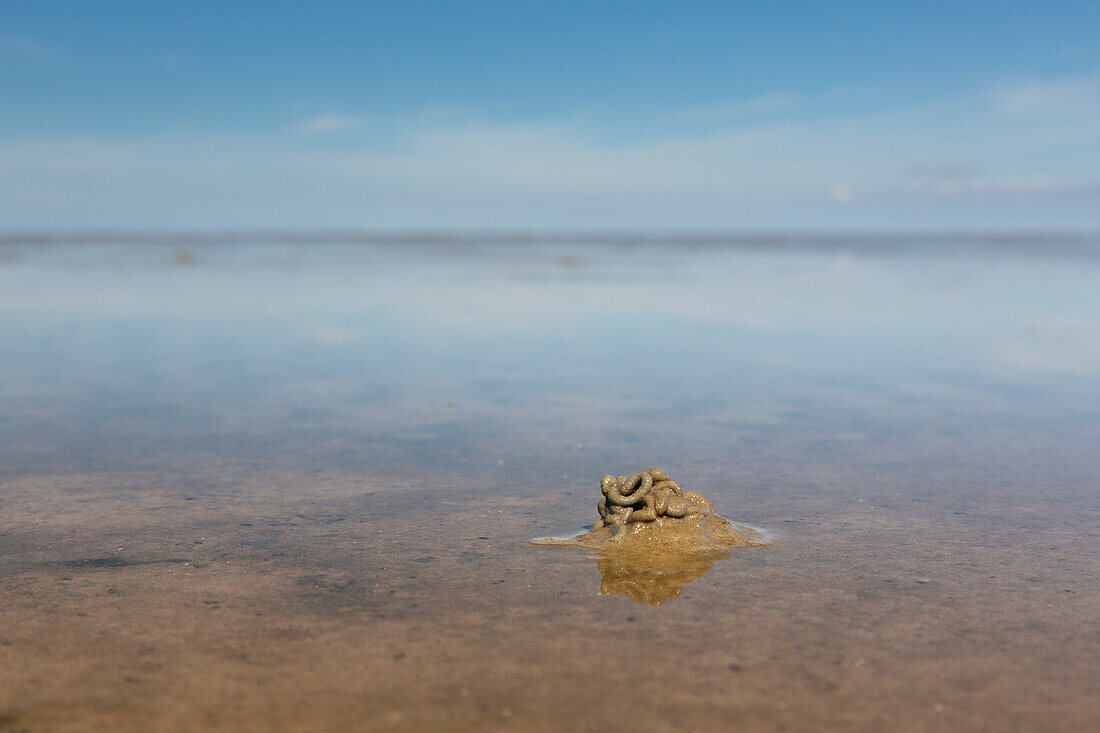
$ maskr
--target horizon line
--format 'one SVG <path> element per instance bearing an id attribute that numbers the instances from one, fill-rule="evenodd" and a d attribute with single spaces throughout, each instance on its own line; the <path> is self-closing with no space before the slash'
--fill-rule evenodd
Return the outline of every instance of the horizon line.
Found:
<path id="1" fill-rule="evenodd" d="M 1100 227 L 1059 227 L 1007 228 L 985 227 L 874 228 L 870 227 L 836 228 L 688 228 L 666 229 L 594 228 L 501 228 L 431 227 L 427 228 L 309 227 L 263 228 L 238 227 L 154 228 L 119 228 L 0 228 L 0 245 L 57 244 L 374 244 L 393 243 L 422 244 L 728 244 L 775 246 L 807 244 L 952 244 L 970 241 L 976 244 L 1067 244 L 1100 243 Z"/>

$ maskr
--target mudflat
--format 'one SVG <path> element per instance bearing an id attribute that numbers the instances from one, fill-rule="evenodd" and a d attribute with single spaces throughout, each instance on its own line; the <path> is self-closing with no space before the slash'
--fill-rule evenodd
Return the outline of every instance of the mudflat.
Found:
<path id="1" fill-rule="evenodd" d="M 0 261 L 0 730 L 612 730 L 629 723 L 635 730 L 1082 730 L 1100 723 L 1100 502 L 1100 393 L 1098 260 L 1086 249 L 974 244 L 922 248 L 919 242 L 772 248 L 739 244 L 445 243 L 5 243 Z M 534 547 L 527 541 L 592 524 L 601 476 L 617 467 L 658 465 L 731 518 L 770 530 L 772 541 L 653 576 L 683 583 L 657 607 L 622 590 L 638 576 L 570 548 Z M 659 300 L 641 285 L 660 282 Z"/>

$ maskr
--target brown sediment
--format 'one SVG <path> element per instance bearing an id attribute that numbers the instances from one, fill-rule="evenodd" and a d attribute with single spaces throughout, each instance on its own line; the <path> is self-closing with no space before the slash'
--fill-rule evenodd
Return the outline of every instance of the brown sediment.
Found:
<path id="1" fill-rule="evenodd" d="M 600 551 L 599 568 L 603 577 L 601 594 L 621 593 L 636 601 L 658 606 L 669 598 L 679 595 L 683 586 L 707 572 L 718 560 L 728 558 L 730 549 L 765 545 L 769 539 L 761 531 L 730 521 L 716 514 L 714 504 L 696 492 L 684 490 L 661 469 L 655 467 L 628 477 L 608 475 L 601 480 L 602 497 L 597 506 L 601 518 L 595 522 L 591 530 L 568 538 L 545 538 L 532 541 L 540 545 L 573 546 Z"/>

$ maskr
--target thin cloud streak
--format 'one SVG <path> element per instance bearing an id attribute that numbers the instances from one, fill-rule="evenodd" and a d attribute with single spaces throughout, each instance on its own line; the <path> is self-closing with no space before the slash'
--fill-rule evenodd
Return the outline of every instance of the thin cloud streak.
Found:
<path id="1" fill-rule="evenodd" d="M 60 47 L 55 44 L 35 37 L 10 34 L 0 35 L 0 54 L 21 58 L 37 62 L 53 62 L 59 60 L 63 55 Z"/>
<path id="2" fill-rule="evenodd" d="M 358 128 L 362 126 L 364 121 L 361 117 L 345 114 L 329 113 L 316 116 L 303 121 L 296 126 L 295 130 L 301 134 L 309 136 L 324 135 Z"/>

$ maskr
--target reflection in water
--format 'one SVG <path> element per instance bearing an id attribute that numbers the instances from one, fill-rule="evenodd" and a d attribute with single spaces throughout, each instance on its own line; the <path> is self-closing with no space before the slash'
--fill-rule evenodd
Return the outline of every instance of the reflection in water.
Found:
<path id="1" fill-rule="evenodd" d="M 600 593 L 608 597 L 619 592 L 634 601 L 660 607 L 666 600 L 679 596 L 684 586 L 700 577 L 712 569 L 716 562 L 730 557 L 726 551 L 665 553 L 645 557 L 632 552 L 621 552 L 610 550 L 601 554 L 597 565 L 602 576 Z"/>

